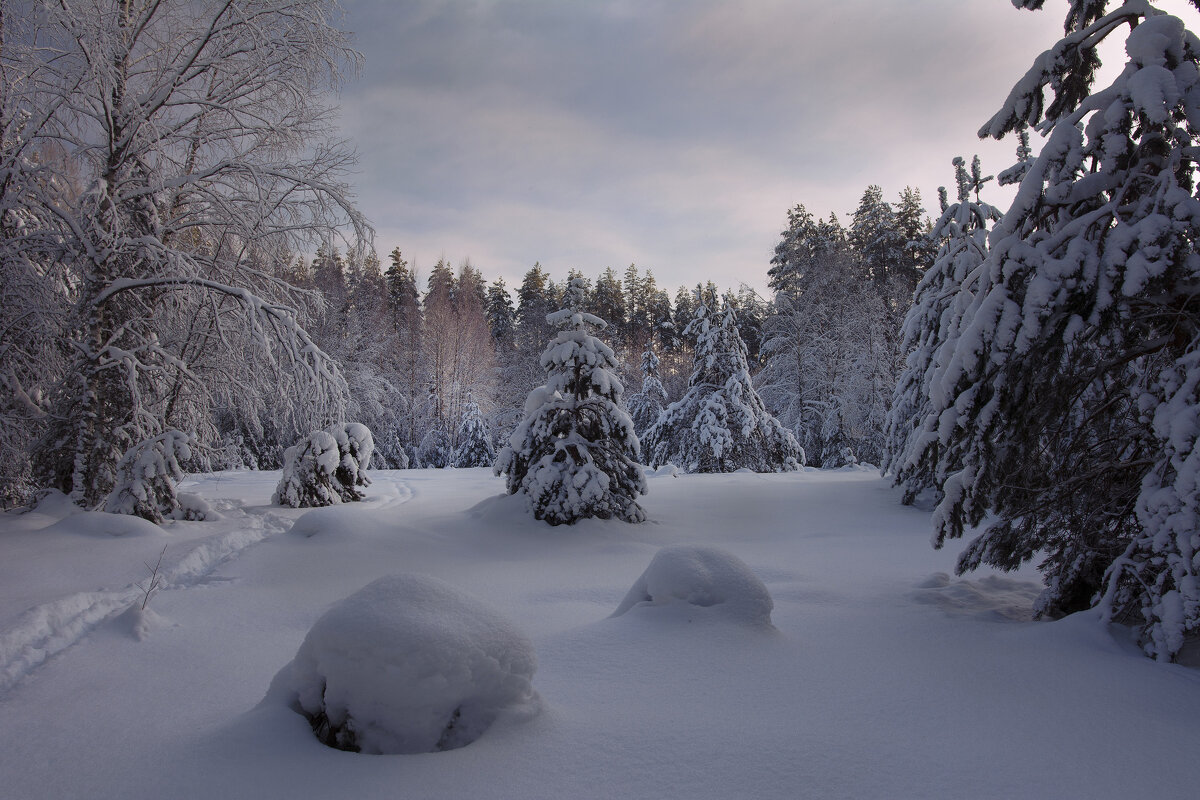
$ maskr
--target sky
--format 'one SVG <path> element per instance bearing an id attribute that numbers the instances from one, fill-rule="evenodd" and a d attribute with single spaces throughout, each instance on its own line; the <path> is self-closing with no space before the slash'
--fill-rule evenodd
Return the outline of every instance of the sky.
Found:
<path id="1" fill-rule="evenodd" d="M 502 276 L 512 288 L 536 261 L 558 280 L 574 267 L 593 277 L 609 266 L 621 273 L 632 262 L 669 289 L 711 279 L 724 288 L 744 283 L 766 293 L 766 270 L 791 208 L 800 203 L 821 218 L 835 212 L 846 225 L 866 187 L 876 183 L 891 202 L 908 186 L 919 190 L 930 215 L 936 218 L 938 186 L 953 185 L 952 157 L 980 154 L 987 175 L 1012 164 L 1017 141 L 979 141 L 977 133 L 1037 56 L 1060 36 L 1065 2 L 1049 0 L 1047 12 L 1018 11 L 1009 0 L 591 0 L 343 0 L 344 24 L 364 58 L 362 74 L 339 91 L 341 132 L 360 153 L 359 172 L 352 177 L 359 204 L 376 229 L 375 248 L 382 258 L 397 246 L 424 278 L 439 257 L 459 266 L 466 258 L 490 280 Z M 1012 193 L 992 183 L 983 199 L 1005 209 Z"/>

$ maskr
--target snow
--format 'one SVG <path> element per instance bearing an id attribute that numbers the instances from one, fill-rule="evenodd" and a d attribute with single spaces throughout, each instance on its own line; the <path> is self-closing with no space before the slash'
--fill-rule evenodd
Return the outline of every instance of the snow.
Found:
<path id="1" fill-rule="evenodd" d="M 899 505 L 900 492 L 866 470 L 649 476 L 645 525 L 581 519 L 568 537 L 533 519 L 486 469 L 374 471 L 364 501 L 310 511 L 269 505 L 279 473 L 247 471 L 188 476 L 179 489 L 203 497 L 222 517 L 202 522 L 168 521 L 157 536 L 84 536 L 71 529 L 89 518 L 50 500 L 30 514 L 0 513 L 0 671 L 0 770 L 5 798 L 482 798 L 1186 797 L 1193 794 L 1200 672 L 1147 659 L 1120 628 L 1107 629 L 1090 612 L 1055 622 L 1014 622 L 1008 613 L 1039 588 L 1034 571 L 950 578 L 960 541 L 929 549 L 930 514 Z M 282 703 L 262 702 L 275 675 L 295 657 L 311 628 L 331 608 L 380 577 L 413 574 L 472 595 L 527 635 L 536 654 L 541 714 L 501 716 L 475 743 L 448 752 L 381 756 L 339 752 L 317 741 L 307 720 Z M 717 619 L 719 606 L 648 605 L 610 616 L 656 554 L 680 546 L 717 549 L 737 557 L 770 594 L 772 631 Z M 164 543 L 165 586 L 150 602 L 141 642 L 128 611 Z M 287 534 L 300 518 L 308 535 Z"/>
<path id="2" fill-rule="evenodd" d="M 770 628 L 773 603 L 767 588 L 748 566 L 735 555 L 719 548 L 679 545 L 658 550 L 644 573 L 639 577 L 612 616 L 618 617 L 637 609 L 658 611 L 666 607 L 686 606 L 687 622 L 710 615 L 751 627 Z"/>
<path id="3" fill-rule="evenodd" d="M 504 710 L 537 711 L 538 699 L 530 683 L 537 663 L 530 641 L 509 622 L 482 602 L 436 579 L 418 575 L 393 575 L 380 578 L 328 610 L 310 630 L 295 658 L 274 678 L 265 703 L 287 706 L 307 717 L 326 743 L 344 750 L 377 754 L 425 753 L 461 748 L 478 739 Z"/>

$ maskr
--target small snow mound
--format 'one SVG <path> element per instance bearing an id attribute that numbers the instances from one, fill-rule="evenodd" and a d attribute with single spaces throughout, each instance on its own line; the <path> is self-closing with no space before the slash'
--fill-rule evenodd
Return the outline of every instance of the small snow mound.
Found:
<path id="1" fill-rule="evenodd" d="M 645 571 L 636 581 L 611 617 L 619 617 L 636 608 L 687 605 L 705 609 L 707 613 L 750 626 L 771 627 L 772 599 L 765 585 L 743 561 L 727 551 L 712 547 L 694 546 L 672 546 L 658 551 Z"/>
<path id="2" fill-rule="evenodd" d="M 76 505 L 64 492 L 54 489 L 40 491 L 32 511 L 59 519 L 81 513 L 85 510 Z"/>
<path id="3" fill-rule="evenodd" d="M 1043 591 L 1043 586 L 1035 582 L 1018 580 L 996 576 L 987 576 L 974 580 L 954 580 L 946 573 L 938 572 L 921 582 L 913 596 L 919 602 L 937 606 L 947 613 L 954 615 L 975 616 L 1004 621 L 1028 621 L 1033 619 L 1034 603 Z"/>
<path id="4" fill-rule="evenodd" d="M 61 532 L 98 538 L 111 537 L 163 536 L 164 532 L 160 527 L 140 517 L 99 511 L 78 513 L 53 524 L 44 529 L 47 534 Z"/>
<path id="5" fill-rule="evenodd" d="M 140 603 L 135 603 L 115 618 L 114 624 L 120 629 L 138 641 L 144 641 L 153 629 L 163 627 L 166 623 L 165 619 L 149 608 L 142 608 Z"/>
<path id="6" fill-rule="evenodd" d="M 679 477 L 680 470 L 677 465 L 668 462 L 656 468 L 650 467 L 644 467 L 644 473 L 650 477 Z"/>
<path id="7" fill-rule="evenodd" d="M 318 738 L 329 746 L 351 751 L 378 754 L 425 753 L 461 748 L 481 736 L 501 713 L 536 714 L 540 701 L 530 683 L 537 664 L 531 642 L 506 619 L 476 599 L 436 579 L 412 574 L 383 577 L 330 608 L 312 627 L 294 659 L 275 676 L 264 703 L 287 705 L 308 718 Z"/>

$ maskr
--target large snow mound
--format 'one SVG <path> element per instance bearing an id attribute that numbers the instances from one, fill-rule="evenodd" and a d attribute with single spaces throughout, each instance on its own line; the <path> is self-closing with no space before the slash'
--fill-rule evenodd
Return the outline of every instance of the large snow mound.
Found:
<path id="1" fill-rule="evenodd" d="M 537 663 L 531 642 L 506 619 L 478 600 L 438 580 L 418 575 L 395 575 L 379 579 L 332 607 L 312 627 L 294 659 L 275 676 L 264 703 L 284 703 L 308 718 L 319 738 L 328 745 L 342 749 L 373 754 L 421 753 L 455 749 L 475 741 L 505 710 L 526 715 L 536 713 L 540 700 L 530 684 Z"/>
<path id="2" fill-rule="evenodd" d="M 706 614 L 756 627 L 772 627 L 771 615 L 774 605 L 766 586 L 741 559 L 725 550 L 713 547 L 684 545 L 663 548 L 657 552 L 646 569 L 633 585 L 611 617 L 619 617 L 636 608 L 686 605 L 700 609 Z"/>

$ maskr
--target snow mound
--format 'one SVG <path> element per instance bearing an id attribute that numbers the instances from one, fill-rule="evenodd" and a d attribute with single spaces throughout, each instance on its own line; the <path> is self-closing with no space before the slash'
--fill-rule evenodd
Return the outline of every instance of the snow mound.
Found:
<path id="1" fill-rule="evenodd" d="M 46 534 L 64 533 L 98 538 L 111 537 L 163 536 L 164 532 L 160 527 L 138 516 L 110 513 L 101 511 L 79 512 L 44 528 Z"/>
<path id="2" fill-rule="evenodd" d="M 774 605 L 766 586 L 738 557 L 722 549 L 700 546 L 673 546 L 659 550 L 643 574 L 638 578 L 612 616 L 617 618 L 636 608 L 685 605 L 705 609 L 705 613 L 753 627 L 772 627 L 770 615 Z"/>
<path id="3" fill-rule="evenodd" d="M 418 575 L 396 575 L 380 578 L 332 607 L 312 627 L 294 659 L 275 676 L 264 703 L 282 703 L 308 718 L 318 738 L 330 746 L 349 751 L 379 754 L 424 753 L 461 748 L 481 736 L 502 712 L 534 715 L 540 702 L 530 683 L 537 664 L 532 645 L 510 622 L 478 600 L 438 580 Z"/>
<path id="4" fill-rule="evenodd" d="M 987 576 L 974 580 L 954 580 L 947 573 L 937 572 L 920 584 L 913 597 L 919 602 L 934 605 L 952 615 L 975 616 L 1004 621 L 1030 621 L 1033 617 L 1034 603 L 1041 594 L 1044 587 L 1038 583 L 995 576 Z"/>

